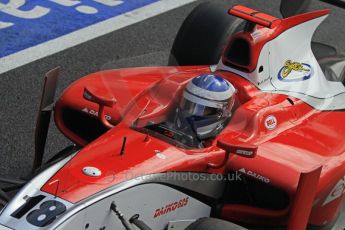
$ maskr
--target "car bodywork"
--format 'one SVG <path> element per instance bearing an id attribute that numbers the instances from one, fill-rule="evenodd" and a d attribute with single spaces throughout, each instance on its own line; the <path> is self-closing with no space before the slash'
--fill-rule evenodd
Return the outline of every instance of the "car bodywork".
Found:
<path id="1" fill-rule="evenodd" d="M 81 148 L 44 171 L 27 184 L 3 210 L 0 216 L 0 223 L 12 229 L 71 229 L 77 226 L 95 229 L 121 228 L 122 224 L 110 211 L 110 206 L 113 201 L 127 217 L 138 213 L 141 219 L 153 229 L 164 229 L 170 221 L 193 219 L 212 216 L 235 222 L 259 226 L 289 226 L 291 230 L 301 222 L 320 228 L 335 221 L 341 209 L 345 191 L 345 124 L 345 86 L 340 82 L 327 81 L 310 47 L 311 38 L 316 28 L 330 14 L 328 9 L 280 19 L 237 5 L 228 12 L 257 25 L 253 31 L 240 32 L 231 37 L 218 66 L 149 67 L 108 70 L 88 75 L 69 86 L 55 104 L 54 119 L 57 126 L 63 134 Z M 235 106 L 230 122 L 220 134 L 205 148 L 190 148 L 179 145 L 163 133 L 154 133 L 145 128 L 148 123 L 158 123 L 165 120 L 169 111 L 177 107 L 184 88 L 190 79 L 204 73 L 212 73 L 227 79 L 237 89 Z M 91 100 L 85 93 L 86 88 L 97 100 Z M 310 217 L 301 221 L 295 215 L 308 216 L 310 210 Z M 58 69 L 48 74 L 56 77 Z"/>

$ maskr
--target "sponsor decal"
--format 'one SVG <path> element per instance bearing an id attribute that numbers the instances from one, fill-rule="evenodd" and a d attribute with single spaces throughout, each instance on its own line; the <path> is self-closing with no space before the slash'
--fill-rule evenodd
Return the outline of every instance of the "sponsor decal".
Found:
<path id="1" fill-rule="evenodd" d="M 91 109 L 85 108 L 81 110 L 83 111 L 81 112 L 87 113 L 93 116 L 98 117 L 98 112 Z M 111 121 L 112 119 L 112 117 L 108 115 L 105 115 L 106 120 Z"/>
<path id="2" fill-rule="evenodd" d="M 186 197 L 178 201 L 167 204 L 160 208 L 156 209 L 156 210 L 153 217 L 156 218 L 160 217 L 167 214 L 174 212 L 179 209 L 188 205 L 189 197 Z"/>
<path id="3" fill-rule="evenodd" d="M 345 175 L 335 186 L 330 193 L 324 202 L 322 206 L 324 206 L 329 203 L 341 197 L 341 196 L 345 194 Z"/>
<path id="4" fill-rule="evenodd" d="M 237 149 L 236 152 L 236 154 L 246 156 L 250 156 L 254 155 L 254 151 L 247 150 L 241 149 Z"/>
<path id="5" fill-rule="evenodd" d="M 287 60 L 284 65 L 280 70 L 278 74 L 278 78 L 280 81 L 287 82 L 295 82 L 304 81 L 309 79 L 313 76 L 314 72 L 313 68 L 308 64 L 304 63 L 294 62 L 290 60 Z"/>
<path id="6" fill-rule="evenodd" d="M 265 126 L 268 130 L 272 130 L 276 128 L 277 124 L 277 118 L 273 115 L 271 115 L 267 117 L 264 122 Z"/>
<path id="7" fill-rule="evenodd" d="M 263 84 L 268 81 L 271 80 L 271 77 L 268 77 L 264 79 L 257 83 L 259 85 Z"/>
<path id="8" fill-rule="evenodd" d="M 261 175 L 256 173 L 249 170 L 244 169 L 246 168 L 241 168 L 243 169 L 237 170 L 240 172 L 256 179 L 268 184 L 269 182 L 270 184 L 270 179 Z"/>

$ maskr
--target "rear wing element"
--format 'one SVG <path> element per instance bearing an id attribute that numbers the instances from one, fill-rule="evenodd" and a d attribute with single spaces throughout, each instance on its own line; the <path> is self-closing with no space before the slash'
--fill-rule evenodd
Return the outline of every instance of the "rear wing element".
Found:
<path id="1" fill-rule="evenodd" d="M 271 29 L 277 26 L 281 21 L 280 19 L 264 13 L 258 11 L 241 5 L 237 5 L 232 8 L 228 11 L 228 13 L 234 16 L 241 18 L 245 20 Z"/>

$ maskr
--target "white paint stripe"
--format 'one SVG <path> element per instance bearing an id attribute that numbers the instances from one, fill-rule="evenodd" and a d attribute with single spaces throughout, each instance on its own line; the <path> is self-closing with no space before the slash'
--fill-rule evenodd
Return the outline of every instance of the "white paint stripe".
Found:
<path id="1" fill-rule="evenodd" d="M 57 38 L 35 46 L 26 49 L 2 58 L 0 60 L 0 74 L 48 56 L 85 42 L 104 35 L 141 21 L 187 4 L 197 0 L 161 0 L 161 1 L 154 3 L 124 14 L 106 20 Z"/>
<path id="2" fill-rule="evenodd" d="M 198 97 L 195 96 L 186 91 L 185 90 L 183 94 L 186 99 L 197 104 L 200 104 L 208 107 L 217 108 L 223 108 L 224 104 L 225 103 L 219 102 L 217 102 L 208 100 Z"/>
<path id="3" fill-rule="evenodd" d="M 204 89 L 197 86 L 191 81 L 187 86 L 187 90 L 191 93 L 198 96 L 203 95 L 202 97 L 217 101 L 223 101 L 228 99 L 233 95 L 234 95 L 236 91 L 234 87 L 226 80 L 225 80 L 228 84 L 229 85 L 229 89 L 225 91 L 221 92 L 215 92 Z"/>

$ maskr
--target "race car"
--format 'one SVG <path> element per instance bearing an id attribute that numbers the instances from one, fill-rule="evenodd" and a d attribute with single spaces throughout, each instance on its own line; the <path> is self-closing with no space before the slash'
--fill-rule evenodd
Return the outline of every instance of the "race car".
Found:
<path id="1" fill-rule="evenodd" d="M 293 4 L 282 0 L 283 20 L 238 4 L 229 9 L 210 3 L 203 3 L 196 7 L 183 23 L 172 48 L 169 66 L 131 68 L 106 70 L 88 75 L 71 84 L 55 102 L 55 90 L 60 70 L 56 68 L 48 72 L 45 78 L 35 137 L 36 150 L 32 174 L 27 181 L 4 178 L 0 181 L 11 185 L 0 190 L 0 196 L 4 207 L 0 214 L 0 229 L 123 229 L 127 230 L 200 229 L 216 230 L 231 229 L 333 229 L 341 214 L 345 191 L 345 78 L 345 57 L 338 54 L 332 46 L 311 41 L 315 30 L 331 11 L 324 10 L 302 13 L 308 5 L 308 1 L 300 1 Z M 52 113 L 57 127 L 74 145 L 59 152 L 43 164 L 44 147 Z M 18 189 L 16 195 L 11 199 L 7 192 Z"/>

